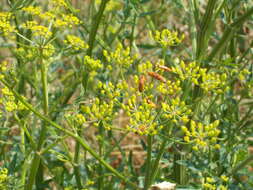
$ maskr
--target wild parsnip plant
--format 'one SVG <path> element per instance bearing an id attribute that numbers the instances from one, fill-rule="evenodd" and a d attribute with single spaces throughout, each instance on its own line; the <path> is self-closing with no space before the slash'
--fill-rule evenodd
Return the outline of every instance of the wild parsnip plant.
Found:
<path id="1" fill-rule="evenodd" d="M 253 58 L 253 3 L 249 0 L 174 0 L 49 0 L 2 0 L 0 8 L 0 103 L 1 111 L 0 124 L 0 190 L 43 190 L 47 189 L 80 190 L 112 190 L 110 189 L 149 190 L 153 184 L 166 181 L 176 183 L 177 189 L 230 190 L 253 190 L 253 154 L 251 150 L 253 131 L 253 66 L 252 62 Z"/>

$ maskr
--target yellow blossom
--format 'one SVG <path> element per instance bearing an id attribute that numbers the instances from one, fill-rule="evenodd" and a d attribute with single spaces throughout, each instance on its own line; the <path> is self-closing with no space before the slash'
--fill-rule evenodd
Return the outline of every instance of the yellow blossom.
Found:
<path id="1" fill-rule="evenodd" d="M 53 55 L 55 51 L 55 47 L 51 44 L 49 44 L 45 45 L 42 49 L 42 54 L 44 58 L 48 58 L 52 56 Z"/>
<path id="2" fill-rule="evenodd" d="M 75 118 L 77 123 L 80 125 L 81 125 L 86 122 L 86 121 L 85 117 L 81 114 L 76 114 Z"/>
<path id="3" fill-rule="evenodd" d="M 224 182 L 228 182 L 229 178 L 227 176 L 223 175 L 220 177 Z"/>
<path id="4" fill-rule="evenodd" d="M 116 50 L 113 52 L 109 52 L 106 50 L 103 51 L 104 56 L 105 56 L 107 61 L 110 63 L 111 63 L 127 68 L 132 64 L 137 57 L 136 56 L 138 55 L 136 55 L 132 57 L 130 55 L 130 49 L 128 46 L 125 50 L 122 45 L 122 44 L 119 43 L 117 46 Z"/>
<path id="5" fill-rule="evenodd" d="M 9 12 L 0 12 L 0 35 L 1 33 L 5 36 L 7 36 L 16 31 L 14 26 L 11 25 L 10 20 L 12 16 L 13 15 Z"/>
<path id="6" fill-rule="evenodd" d="M 43 12 L 41 12 L 41 8 L 39 7 L 31 6 L 27 6 L 29 7 L 24 7 L 22 10 L 30 14 L 35 15 L 39 15 Z"/>
<path id="7" fill-rule="evenodd" d="M 84 59 L 84 64 L 87 68 L 89 71 L 97 70 L 103 68 L 103 66 L 100 60 L 97 60 L 93 59 L 89 56 L 85 56 Z"/>
<path id="8" fill-rule="evenodd" d="M 87 49 L 89 46 L 82 40 L 78 37 L 74 35 L 67 35 L 66 38 L 66 40 L 64 40 L 64 43 L 69 45 L 73 48 L 75 49 L 73 50 Z"/>
<path id="9" fill-rule="evenodd" d="M 180 43 L 181 43 L 184 38 L 184 35 L 183 35 L 180 37 L 178 37 L 178 32 L 173 32 L 167 29 L 165 29 L 160 32 L 161 31 L 155 31 L 155 33 L 153 37 L 155 41 L 161 45 L 161 46 L 165 48 L 170 46 L 174 46 Z"/>
<path id="10" fill-rule="evenodd" d="M 50 32 L 48 28 L 42 25 L 40 25 L 35 21 L 28 21 L 22 25 L 24 28 L 29 29 L 32 31 L 33 35 L 37 37 L 50 38 L 52 34 L 51 30 Z"/>
<path id="11" fill-rule="evenodd" d="M 8 170 L 5 168 L 4 168 L 0 170 L 0 189 L 3 190 L 7 190 L 8 175 Z"/>
<path id="12" fill-rule="evenodd" d="M 67 2 L 66 4 L 65 0 L 51 0 L 51 2 L 52 2 L 54 6 L 59 7 L 63 7 L 67 8 Z"/>
<path id="13" fill-rule="evenodd" d="M 202 123 L 198 122 L 198 123 L 192 120 L 191 119 L 190 125 L 190 129 L 184 126 L 181 127 L 181 129 L 185 134 L 184 138 L 185 142 L 193 142 L 193 146 L 192 149 L 196 151 L 198 150 L 202 150 L 204 152 L 206 151 L 208 147 L 214 148 L 216 149 L 220 149 L 220 145 L 218 144 L 217 143 L 217 138 L 220 133 L 220 130 L 218 129 L 219 121 L 217 120 L 212 123 L 208 125 L 203 125 Z"/>

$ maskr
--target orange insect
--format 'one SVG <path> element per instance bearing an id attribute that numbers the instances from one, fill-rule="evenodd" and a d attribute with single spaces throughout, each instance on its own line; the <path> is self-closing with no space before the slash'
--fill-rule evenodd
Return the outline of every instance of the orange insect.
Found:
<path id="1" fill-rule="evenodd" d="M 172 71 L 169 67 L 162 65 L 157 65 L 159 68 L 165 71 L 171 72 Z"/>
<path id="2" fill-rule="evenodd" d="M 141 75 L 139 79 L 139 91 L 142 92 L 144 91 L 144 88 L 146 79 L 144 75 Z"/>
<path id="3" fill-rule="evenodd" d="M 153 72 L 148 72 L 148 75 L 160 81 L 165 83 L 166 81 L 166 79 L 162 76 L 157 73 Z"/>

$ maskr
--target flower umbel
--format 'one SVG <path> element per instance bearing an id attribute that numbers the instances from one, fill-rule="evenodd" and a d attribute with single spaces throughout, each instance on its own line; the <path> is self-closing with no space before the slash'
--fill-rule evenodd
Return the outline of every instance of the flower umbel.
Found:
<path id="1" fill-rule="evenodd" d="M 165 48 L 170 46 L 174 46 L 180 43 L 181 43 L 184 38 L 184 35 L 183 35 L 180 37 L 178 37 L 178 32 L 173 32 L 167 29 L 165 29 L 160 32 L 161 31 L 155 31 L 155 33 L 153 37 L 155 41 L 161 45 L 161 46 Z"/>

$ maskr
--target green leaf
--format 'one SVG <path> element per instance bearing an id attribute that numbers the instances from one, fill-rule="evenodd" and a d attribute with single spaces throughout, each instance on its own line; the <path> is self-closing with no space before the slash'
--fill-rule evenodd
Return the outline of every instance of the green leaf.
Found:
<path id="1" fill-rule="evenodd" d="M 153 10 L 155 11 L 153 11 L 143 12 L 139 14 L 139 17 L 143 17 L 154 14 L 158 11 Z"/>
<path id="2" fill-rule="evenodd" d="M 5 132 L 9 130 L 10 130 L 10 128 L 2 127 L 0 127 L 0 131 L 4 131 Z"/>

